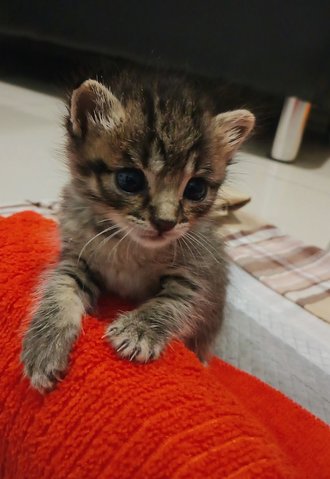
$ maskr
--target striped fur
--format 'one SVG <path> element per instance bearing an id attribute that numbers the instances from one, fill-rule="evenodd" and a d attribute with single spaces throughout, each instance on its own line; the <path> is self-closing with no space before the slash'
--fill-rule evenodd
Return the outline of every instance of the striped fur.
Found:
<path id="1" fill-rule="evenodd" d="M 111 89 L 93 80 L 88 80 L 72 93 L 67 121 L 68 139 L 68 160 L 71 178 L 62 195 L 60 218 L 62 254 L 57 268 L 49 274 L 41 292 L 41 298 L 23 342 L 22 360 L 33 385 L 40 390 L 51 388 L 67 367 L 68 353 L 80 330 L 82 313 L 93 308 L 102 290 L 108 290 L 139 302 L 140 306 L 132 312 L 122 314 L 107 328 L 105 336 L 122 357 L 142 361 L 156 359 L 172 338 L 181 338 L 202 360 L 206 360 L 222 319 L 227 279 L 222 243 L 208 216 L 220 186 L 225 178 L 226 165 L 253 127 L 254 116 L 245 110 L 216 114 L 209 99 L 190 85 L 175 77 L 141 77 L 132 73 L 121 75 L 112 81 Z M 117 172 L 123 168 L 137 168 L 144 179 L 143 188 L 133 195 L 118 187 Z M 191 178 L 202 178 L 206 194 L 195 201 L 186 196 L 186 187 Z"/>

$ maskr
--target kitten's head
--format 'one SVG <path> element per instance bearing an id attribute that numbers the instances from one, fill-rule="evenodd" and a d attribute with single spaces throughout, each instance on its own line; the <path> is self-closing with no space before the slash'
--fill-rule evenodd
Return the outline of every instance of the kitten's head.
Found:
<path id="1" fill-rule="evenodd" d="M 224 179 L 227 164 L 254 126 L 254 116 L 247 110 L 238 110 L 214 115 L 205 100 L 187 84 L 170 79 L 139 82 L 124 76 L 109 88 L 94 80 L 87 80 L 74 91 L 71 98 L 68 122 L 70 167 L 74 186 L 97 213 L 120 227 L 139 243 L 147 247 L 161 247 L 181 237 L 202 217 L 206 216 L 215 200 L 219 187 Z"/>

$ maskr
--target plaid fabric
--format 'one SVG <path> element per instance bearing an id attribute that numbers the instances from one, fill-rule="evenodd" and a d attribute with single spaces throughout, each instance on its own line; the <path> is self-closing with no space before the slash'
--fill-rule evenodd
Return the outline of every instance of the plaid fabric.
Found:
<path id="1" fill-rule="evenodd" d="M 330 322 L 330 253 L 316 247 L 303 245 L 303 243 L 284 234 L 277 228 L 271 225 L 267 225 L 248 231 L 240 231 L 225 236 L 227 247 L 227 251 L 231 259 L 259 280 L 277 292 L 324 320 Z"/>

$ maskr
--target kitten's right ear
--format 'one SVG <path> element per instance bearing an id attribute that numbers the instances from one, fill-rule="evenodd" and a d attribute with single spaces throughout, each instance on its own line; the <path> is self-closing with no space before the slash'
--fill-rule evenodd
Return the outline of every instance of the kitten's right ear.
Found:
<path id="1" fill-rule="evenodd" d="M 95 80 L 88 79 L 84 82 L 76 89 L 72 93 L 70 104 L 70 125 L 69 129 L 71 134 L 76 137 L 81 138 L 85 137 L 87 132 L 90 127 L 96 126 L 109 129 L 122 121 L 124 117 L 124 110 L 118 99 L 112 94 L 110 90 L 100 83 Z"/>

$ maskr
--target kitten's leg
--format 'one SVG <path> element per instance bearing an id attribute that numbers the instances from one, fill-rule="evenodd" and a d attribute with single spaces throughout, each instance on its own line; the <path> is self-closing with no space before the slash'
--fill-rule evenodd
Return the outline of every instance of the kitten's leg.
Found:
<path id="1" fill-rule="evenodd" d="M 85 261 L 76 257 L 62 259 L 55 270 L 49 275 L 42 289 L 41 300 L 33 316 L 27 331 L 24 336 L 21 358 L 26 376 L 30 378 L 32 385 L 40 391 L 51 389 L 67 367 L 69 354 L 73 343 L 80 331 L 82 316 L 85 310 L 90 308 L 96 302 L 99 292 L 99 288 L 96 279 Z"/>
<path id="2" fill-rule="evenodd" d="M 137 309 L 121 315 L 107 328 L 106 335 L 120 356 L 144 362 L 158 357 L 171 338 L 176 337 L 184 339 L 193 337 L 200 327 L 200 323 L 205 320 L 203 314 L 205 298 L 200 287 L 192 281 L 182 276 L 173 276 L 169 275 L 162 278 L 162 287 L 160 292 Z"/>

